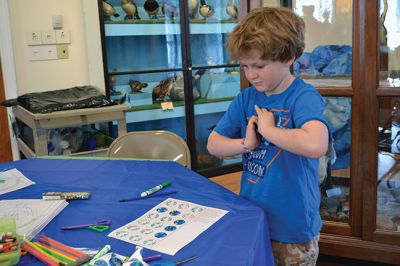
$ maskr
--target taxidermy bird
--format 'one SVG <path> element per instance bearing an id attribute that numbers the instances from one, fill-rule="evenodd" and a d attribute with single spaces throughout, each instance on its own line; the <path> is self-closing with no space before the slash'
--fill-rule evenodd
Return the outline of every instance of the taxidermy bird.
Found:
<path id="1" fill-rule="evenodd" d="M 138 9 L 136 3 L 135 4 L 134 0 L 121 0 L 121 7 L 124 11 L 126 13 L 126 17 L 125 15 L 124 20 L 135 19 L 140 19 L 138 12 Z"/>
<path id="2" fill-rule="evenodd" d="M 110 74 L 109 79 L 109 86 L 111 94 L 113 94 L 114 91 L 115 93 L 115 89 L 114 89 L 116 82 L 116 75 L 112 74 Z M 113 73 L 117 72 L 117 70 L 115 67 L 112 72 Z"/>
<path id="3" fill-rule="evenodd" d="M 226 8 L 226 13 L 233 19 L 237 19 L 238 17 L 238 10 L 236 6 L 234 4 L 233 0 L 229 0 L 228 4 Z"/>
<path id="4" fill-rule="evenodd" d="M 111 16 L 118 17 L 119 17 L 119 15 L 113 6 L 109 3 L 103 0 L 103 11 L 105 15 L 105 20 L 110 20 L 111 18 Z"/>
<path id="5" fill-rule="evenodd" d="M 172 86 L 174 78 L 167 78 L 166 80 L 162 80 L 153 90 L 152 92 L 152 96 L 153 102 L 158 102 L 163 101 L 170 90 Z"/>
<path id="6" fill-rule="evenodd" d="M 130 79 L 129 84 L 131 88 L 131 93 L 141 93 L 141 90 L 149 85 L 147 83 L 143 83 L 139 81 L 135 80 L 131 80 Z"/>
<path id="7" fill-rule="evenodd" d="M 184 100 L 184 82 L 183 77 L 184 76 L 180 75 L 173 80 L 173 82 L 172 86 L 169 92 L 169 97 L 170 95 L 171 100 L 175 100 L 177 101 Z M 192 84 L 193 88 L 192 89 L 193 95 L 193 99 L 195 100 L 199 98 L 200 98 L 199 85 L 198 81 L 203 74 L 204 74 L 206 70 L 202 69 L 203 70 L 198 70 L 192 78 Z"/>
<path id="8" fill-rule="evenodd" d="M 177 14 L 177 8 L 175 4 L 172 0 L 163 0 L 162 11 L 166 18 L 169 18 L 173 20 L 174 18 Z"/>
<path id="9" fill-rule="evenodd" d="M 198 0 L 189 0 L 188 3 L 188 13 L 191 18 L 195 18 L 198 8 Z"/>
<path id="10" fill-rule="evenodd" d="M 200 15 L 206 19 L 214 14 L 214 10 L 213 6 L 206 4 L 205 0 L 200 0 L 200 7 L 199 11 Z"/>
<path id="11" fill-rule="evenodd" d="M 158 2 L 155 0 L 146 0 L 143 6 L 146 12 L 149 16 L 150 19 L 157 19 L 157 14 L 160 8 Z"/>

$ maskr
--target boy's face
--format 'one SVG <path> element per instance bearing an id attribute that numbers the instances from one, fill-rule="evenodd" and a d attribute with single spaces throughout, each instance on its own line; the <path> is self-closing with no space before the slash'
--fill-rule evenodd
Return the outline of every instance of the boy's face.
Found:
<path id="1" fill-rule="evenodd" d="M 261 59 L 261 53 L 257 52 L 250 53 L 247 57 L 239 59 L 244 68 L 245 75 L 249 82 L 255 86 L 258 91 L 263 92 L 267 95 L 276 94 L 284 90 L 288 87 L 287 79 L 291 77 L 290 72 L 290 67 L 294 60 L 289 60 L 288 62 L 284 62 L 265 60 Z"/>

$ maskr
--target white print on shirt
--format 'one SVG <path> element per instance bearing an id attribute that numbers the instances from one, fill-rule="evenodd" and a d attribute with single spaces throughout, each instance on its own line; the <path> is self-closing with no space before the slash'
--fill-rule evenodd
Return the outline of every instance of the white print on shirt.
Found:
<path id="1" fill-rule="evenodd" d="M 273 162 L 280 154 L 282 150 L 277 147 L 271 143 L 263 137 L 262 137 L 260 145 L 252 152 L 244 155 L 244 171 L 248 171 L 253 177 L 249 177 L 248 180 L 252 183 L 257 183 L 258 180 L 263 177 L 270 166 Z M 290 115 L 289 110 L 271 109 L 274 114 L 276 127 L 281 128 L 285 128 L 289 123 L 290 119 Z"/>

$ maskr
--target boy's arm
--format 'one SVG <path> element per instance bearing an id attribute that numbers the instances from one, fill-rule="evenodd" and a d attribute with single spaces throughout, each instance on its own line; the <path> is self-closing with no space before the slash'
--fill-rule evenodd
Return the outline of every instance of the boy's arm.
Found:
<path id="1" fill-rule="evenodd" d="M 257 135 L 256 128 L 257 120 L 257 116 L 252 116 L 249 120 L 246 129 L 246 138 L 242 139 L 231 138 L 224 136 L 220 134 L 215 131 L 212 131 L 208 139 L 207 148 L 210 154 L 221 157 L 233 156 L 252 151 L 258 146 L 260 141 Z"/>
<path id="2" fill-rule="evenodd" d="M 256 111 L 258 116 L 258 130 L 261 135 L 270 142 L 283 149 L 302 156 L 312 158 L 319 158 L 325 154 L 327 150 L 329 141 L 329 135 L 327 126 L 319 120 L 312 120 L 305 123 L 300 128 L 288 129 L 277 128 L 275 125 L 273 113 L 263 108 L 256 107 Z"/>
<path id="3" fill-rule="evenodd" d="M 226 137 L 214 131 L 213 130 L 209 136 L 208 141 L 207 148 L 210 154 L 220 157 L 234 156 L 240 154 L 244 153 L 244 148 L 242 145 L 242 140 L 240 139 L 234 139 Z"/>

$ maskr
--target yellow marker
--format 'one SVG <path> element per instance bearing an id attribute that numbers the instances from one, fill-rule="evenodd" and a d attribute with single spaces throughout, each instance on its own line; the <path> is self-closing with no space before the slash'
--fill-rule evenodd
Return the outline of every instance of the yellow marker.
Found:
<path id="1" fill-rule="evenodd" d="M 37 252 L 44 256 L 45 257 L 49 258 L 54 261 L 60 264 L 60 263 L 64 263 L 61 260 L 55 257 L 54 257 L 47 253 L 39 247 L 30 241 L 26 239 L 23 240 L 24 244 L 25 244 L 33 249 Z"/>
<path id="2" fill-rule="evenodd" d="M 51 256 L 58 259 L 67 264 L 75 261 L 75 258 L 70 257 L 62 253 L 61 253 L 54 249 L 52 249 L 38 242 L 35 242 L 31 244 L 33 244 L 37 246 L 45 252 Z"/>

